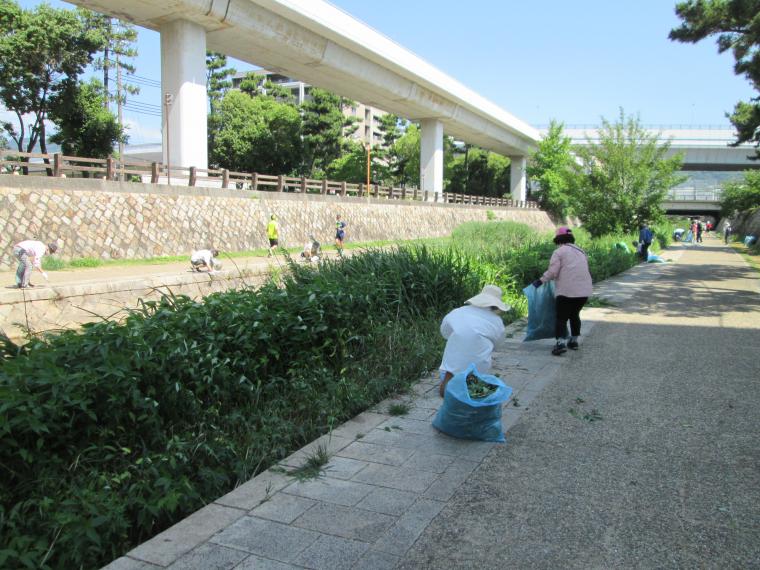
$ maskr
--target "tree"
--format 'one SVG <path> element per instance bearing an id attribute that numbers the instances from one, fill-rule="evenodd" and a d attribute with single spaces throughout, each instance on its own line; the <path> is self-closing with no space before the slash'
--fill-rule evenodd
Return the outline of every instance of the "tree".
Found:
<path id="1" fill-rule="evenodd" d="M 740 181 L 730 181 L 724 186 L 721 201 L 721 213 L 725 216 L 731 217 L 739 213 L 751 213 L 760 207 L 760 171 L 754 170 L 744 172 L 744 180 Z"/>
<path id="2" fill-rule="evenodd" d="M 509 159 L 505 157 L 466 143 L 464 156 L 452 157 L 451 165 L 448 171 L 448 179 L 447 192 L 462 193 L 471 195 L 492 196 L 502 196 L 509 189 Z"/>
<path id="3" fill-rule="evenodd" d="M 675 10 L 677 15 L 682 21 L 680 26 L 671 30 L 669 36 L 671 40 L 690 43 L 696 43 L 710 36 L 716 35 L 719 54 L 731 49 L 735 59 L 734 71 L 738 75 L 744 74 L 756 91 L 760 91 L 760 0 L 688 0 L 677 3 Z M 754 97 L 748 102 L 737 103 L 732 114 L 727 115 L 737 130 L 736 145 L 746 142 L 753 142 L 756 146 L 760 145 L 760 97 Z"/>
<path id="4" fill-rule="evenodd" d="M 206 84 L 209 103 L 210 113 L 213 114 L 215 105 L 232 86 L 232 80 L 229 78 L 236 73 L 236 69 L 227 67 L 227 57 L 223 54 L 211 51 L 206 51 L 206 57 L 207 79 Z"/>
<path id="5" fill-rule="evenodd" d="M 39 142 L 41 152 L 47 152 L 45 122 L 51 103 L 58 94 L 71 87 L 88 64 L 92 61 L 93 55 L 100 47 L 99 36 L 84 25 L 82 20 L 74 11 L 53 9 L 47 4 L 40 5 L 31 10 L 21 9 L 13 0 L 0 0 L 0 100 L 8 110 L 16 115 L 18 123 L 6 122 L 1 125 L 13 141 L 19 151 L 32 152 Z"/>
<path id="6" fill-rule="evenodd" d="M 51 141 L 61 145 L 63 154 L 96 158 L 106 158 L 111 156 L 115 142 L 126 142 L 124 130 L 111 111 L 103 106 L 103 84 L 94 78 L 86 83 L 68 84 L 67 89 L 58 93 L 52 102 L 49 117 L 56 124 L 58 131 L 50 137 Z"/>
<path id="7" fill-rule="evenodd" d="M 408 184 L 419 187 L 420 183 L 420 146 L 421 144 L 419 127 L 414 123 L 409 123 L 404 132 L 397 140 L 393 146 L 393 153 L 396 158 L 396 164 L 394 174 L 398 182 L 404 187 Z"/>
<path id="8" fill-rule="evenodd" d="M 527 169 L 527 174 L 531 182 L 538 184 L 538 201 L 541 208 L 563 219 L 568 212 L 571 199 L 570 194 L 572 179 L 572 168 L 571 139 L 563 134 L 563 124 L 552 120 L 548 131 L 539 143 L 538 148 L 530 158 Z"/>
<path id="9" fill-rule="evenodd" d="M 263 96 L 273 98 L 282 103 L 293 105 L 297 104 L 296 99 L 291 90 L 278 84 L 271 82 L 267 76 L 253 72 L 248 72 L 240 84 L 240 90 L 246 93 L 252 97 Z"/>
<path id="10" fill-rule="evenodd" d="M 296 107 L 278 102 L 274 98 L 262 96 L 254 97 L 240 91 L 231 90 L 219 101 L 212 125 L 214 145 L 211 155 L 211 162 L 221 167 L 237 171 L 276 174 L 287 174 L 293 172 L 300 164 L 302 153 L 301 130 L 301 118 Z"/>
<path id="11" fill-rule="evenodd" d="M 342 155 L 330 163 L 325 170 L 326 177 L 330 179 L 355 183 L 366 183 L 367 152 L 365 145 L 355 141 L 346 141 Z"/>
<path id="12" fill-rule="evenodd" d="M 310 92 L 310 98 L 301 105 L 303 120 L 304 154 L 303 173 L 313 175 L 319 171 L 324 171 L 329 164 L 341 155 L 346 128 L 353 126 L 354 120 L 343 115 L 343 108 L 347 101 L 339 96 L 318 88 L 312 88 Z"/>
<path id="13" fill-rule="evenodd" d="M 664 214 L 661 204 L 670 188 L 683 181 L 685 177 L 676 174 L 682 162 L 681 154 L 666 158 L 670 145 L 644 129 L 637 117 L 626 117 L 622 109 L 618 121 L 613 124 L 603 118 L 598 143 L 587 140 L 587 145 L 575 148 L 579 162 L 573 162 L 573 211 L 592 235 L 597 236 L 620 231 L 630 232 L 638 228 L 642 222 L 657 222 Z"/>

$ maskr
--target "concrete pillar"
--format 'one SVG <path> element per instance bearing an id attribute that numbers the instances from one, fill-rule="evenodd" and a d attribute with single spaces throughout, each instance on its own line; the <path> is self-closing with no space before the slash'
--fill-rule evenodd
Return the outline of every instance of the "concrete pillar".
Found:
<path id="1" fill-rule="evenodd" d="M 421 189 L 430 193 L 434 201 L 438 201 L 443 191 L 443 124 L 435 119 L 424 119 L 420 121 L 421 133 L 420 180 Z"/>
<path id="2" fill-rule="evenodd" d="M 526 156 L 510 156 L 511 163 L 510 168 L 510 187 L 512 200 L 519 201 L 526 201 Z"/>
<path id="3" fill-rule="evenodd" d="M 161 26 L 161 70 L 163 121 L 163 162 L 185 167 L 194 166 L 205 170 L 208 166 L 207 143 L 207 104 L 206 81 L 206 33 L 204 28 L 194 23 L 184 20 L 175 20 Z M 171 96 L 167 105 L 166 94 Z"/>

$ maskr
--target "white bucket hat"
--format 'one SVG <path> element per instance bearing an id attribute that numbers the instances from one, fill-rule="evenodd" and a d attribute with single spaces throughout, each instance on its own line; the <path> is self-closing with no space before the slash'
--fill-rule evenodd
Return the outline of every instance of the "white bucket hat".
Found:
<path id="1" fill-rule="evenodd" d="M 469 299 L 464 303 L 474 306 L 484 308 L 490 308 L 494 307 L 505 312 L 509 310 L 511 307 L 502 301 L 502 290 L 498 286 L 492 285 L 486 285 L 480 293 Z"/>

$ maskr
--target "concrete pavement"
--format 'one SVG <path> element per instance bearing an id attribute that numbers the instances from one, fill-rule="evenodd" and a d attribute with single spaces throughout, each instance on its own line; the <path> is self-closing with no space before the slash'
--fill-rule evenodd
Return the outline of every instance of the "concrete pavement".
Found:
<path id="1" fill-rule="evenodd" d="M 675 263 L 642 265 L 597 286 L 596 293 L 616 306 L 583 310 L 584 330 L 581 349 L 556 358 L 549 354 L 551 341 L 521 343 L 520 324 L 510 327 L 507 343 L 496 357 L 496 371 L 515 391 L 504 411 L 507 444 L 459 441 L 437 433 L 429 423 L 439 404 L 434 376 L 423 378 L 411 395 L 381 403 L 285 460 L 284 466 L 298 466 L 321 442 L 332 455 L 322 478 L 302 483 L 277 470 L 270 469 L 109 565 L 109 570 L 160 568 L 330 568 L 682 568 L 760 568 L 760 453 L 758 444 L 760 395 L 760 278 L 735 252 L 714 240 L 697 247 L 676 246 L 663 254 Z M 402 401 L 410 406 L 407 416 L 390 416 L 390 405 Z"/>

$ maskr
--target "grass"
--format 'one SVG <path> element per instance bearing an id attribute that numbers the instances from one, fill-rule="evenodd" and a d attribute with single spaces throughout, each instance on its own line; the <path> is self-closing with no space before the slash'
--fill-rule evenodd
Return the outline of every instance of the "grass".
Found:
<path id="1" fill-rule="evenodd" d="M 760 247 L 756 244 L 755 246 L 747 247 L 741 242 L 736 241 L 729 244 L 739 252 L 742 256 L 756 271 L 760 272 Z"/>
<path id="2" fill-rule="evenodd" d="M 394 403 L 389 406 L 388 410 L 388 414 L 392 416 L 400 416 L 407 415 L 410 410 L 410 406 L 406 403 Z"/>
<path id="3" fill-rule="evenodd" d="M 606 299 L 596 296 L 591 296 L 585 306 L 591 308 L 608 307 L 616 307 L 616 304 Z"/>
<path id="4" fill-rule="evenodd" d="M 308 455 L 303 464 L 287 472 L 287 474 L 301 482 L 318 478 L 323 474 L 325 465 L 329 462 L 330 458 L 329 454 L 325 445 L 319 444 L 315 451 Z"/>

